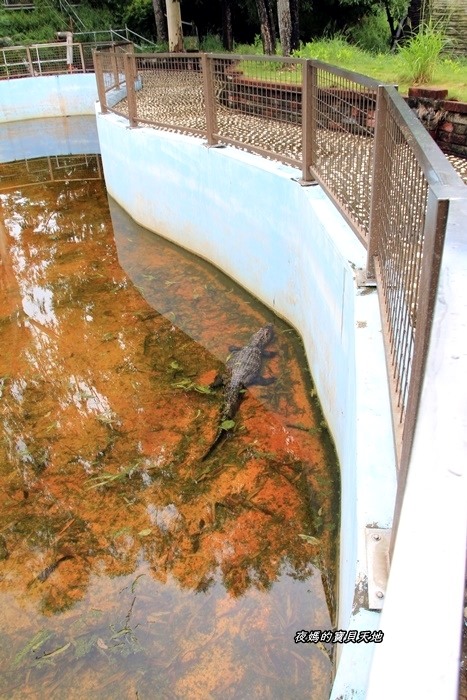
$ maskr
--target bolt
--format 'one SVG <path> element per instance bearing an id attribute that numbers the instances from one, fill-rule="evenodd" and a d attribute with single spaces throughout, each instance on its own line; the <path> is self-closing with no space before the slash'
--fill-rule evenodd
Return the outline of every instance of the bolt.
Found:
<path id="1" fill-rule="evenodd" d="M 376 593 L 376 597 L 380 599 L 384 598 L 384 593 L 381 591 L 377 591 Z"/>
<path id="2" fill-rule="evenodd" d="M 373 535 L 373 539 L 376 541 L 379 541 L 381 538 L 381 536 L 379 535 Z"/>

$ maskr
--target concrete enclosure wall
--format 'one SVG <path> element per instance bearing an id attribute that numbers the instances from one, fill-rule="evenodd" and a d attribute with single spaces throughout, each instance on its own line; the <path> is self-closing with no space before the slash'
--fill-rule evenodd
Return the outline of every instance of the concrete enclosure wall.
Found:
<path id="1" fill-rule="evenodd" d="M 128 129 L 127 121 L 115 115 L 97 115 L 97 127 L 108 193 L 140 224 L 214 263 L 299 330 L 326 419 L 334 438 L 341 466 L 341 515 L 339 625 L 345 629 L 378 629 L 378 614 L 365 609 L 364 590 L 366 573 L 365 525 L 387 527 L 391 524 L 395 490 L 395 474 L 390 413 L 377 292 L 357 289 L 354 269 L 365 267 L 366 252 L 320 187 L 301 187 L 297 170 L 231 148 L 209 148 L 199 139 L 149 128 Z M 342 697 L 348 690 L 354 698 L 363 698 L 373 645 L 347 645 L 342 652 L 332 698 Z"/>
<path id="2" fill-rule="evenodd" d="M 94 104 L 97 98 L 97 88 L 94 74 L 63 74 L 65 75 L 44 76 L 33 78 L 16 79 L 0 81 L 0 123 L 40 118 L 94 114 Z"/>

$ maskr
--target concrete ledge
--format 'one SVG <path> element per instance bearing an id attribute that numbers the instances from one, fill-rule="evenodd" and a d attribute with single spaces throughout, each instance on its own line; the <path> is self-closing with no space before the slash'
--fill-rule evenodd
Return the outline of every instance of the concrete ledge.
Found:
<path id="1" fill-rule="evenodd" d="M 335 441 L 341 467 L 342 496 L 340 554 L 339 627 L 343 629 L 379 629 L 379 614 L 365 609 L 366 563 L 364 528 L 369 524 L 385 528 L 391 524 L 395 491 L 395 472 L 389 403 L 377 292 L 357 289 L 353 270 L 365 266 L 366 252 L 320 187 L 303 188 L 292 179 L 300 175 L 296 170 L 231 148 L 209 149 L 199 139 L 149 128 L 128 129 L 128 121 L 115 115 L 97 113 L 97 126 L 108 192 L 139 224 L 194 252 L 218 266 L 299 330 L 327 421 Z M 339 644 L 340 657 L 332 698 L 364 698 L 374 644 Z"/>
<path id="2" fill-rule="evenodd" d="M 0 81 L 0 123 L 21 120 L 52 117 L 94 114 L 95 108 L 94 104 L 97 98 L 97 89 L 94 73 L 88 74 L 66 74 L 29 78 L 5 80 Z"/>

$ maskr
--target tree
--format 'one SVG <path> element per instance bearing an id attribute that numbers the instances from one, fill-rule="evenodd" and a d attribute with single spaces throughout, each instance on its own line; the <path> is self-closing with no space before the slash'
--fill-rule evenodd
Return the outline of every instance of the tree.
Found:
<path id="1" fill-rule="evenodd" d="M 232 9 L 231 0 L 221 0 L 222 20 L 222 39 L 223 47 L 228 51 L 233 51 L 233 32 L 232 13 Z"/>
<path id="2" fill-rule="evenodd" d="M 276 34 L 274 19 L 270 2 L 270 0 L 256 0 L 257 11 L 260 23 L 260 30 L 264 54 L 275 54 Z"/>
<path id="3" fill-rule="evenodd" d="M 396 31 L 392 36 L 392 47 L 394 48 L 397 43 L 403 43 L 412 35 L 417 33 L 422 22 L 423 14 L 423 8 L 424 4 L 423 0 L 410 0 L 406 13 L 399 23 Z"/>
<path id="4" fill-rule="evenodd" d="M 164 9 L 162 4 L 162 0 L 152 0 L 154 10 L 157 38 L 158 43 L 164 43 L 168 41 L 167 25 L 164 14 Z"/>
<path id="5" fill-rule="evenodd" d="M 282 53 L 285 56 L 290 56 L 292 50 L 297 49 L 299 45 L 299 33 L 298 10 L 298 0 L 277 0 L 277 8 L 279 31 Z"/>

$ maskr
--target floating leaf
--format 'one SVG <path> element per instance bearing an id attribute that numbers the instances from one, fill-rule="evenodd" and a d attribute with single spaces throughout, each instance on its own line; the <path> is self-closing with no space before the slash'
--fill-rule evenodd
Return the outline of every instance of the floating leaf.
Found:
<path id="1" fill-rule="evenodd" d="M 13 663 L 13 667 L 16 668 L 21 665 L 26 658 L 30 652 L 38 650 L 52 635 L 52 633 L 45 630 L 41 630 L 21 649 L 15 657 Z"/>
<path id="2" fill-rule="evenodd" d="M 176 382 L 172 383 L 171 387 L 182 389 L 186 391 L 195 391 L 199 393 L 206 394 L 211 394 L 212 392 L 211 388 L 207 385 L 196 384 L 188 378 L 184 377 Z"/>
<path id="3" fill-rule="evenodd" d="M 177 361 L 174 361 L 170 363 L 170 367 L 175 370 L 177 370 L 181 369 L 181 367 Z"/>
<path id="4" fill-rule="evenodd" d="M 231 430 L 235 425 L 235 421 L 228 419 L 229 420 L 224 420 L 220 425 L 221 429 L 226 430 Z"/>
<path id="5" fill-rule="evenodd" d="M 148 529 L 144 529 L 139 532 L 138 531 L 138 536 L 142 537 L 146 537 L 148 536 L 152 533 L 152 529 L 150 528 L 146 528 Z"/>
<path id="6" fill-rule="evenodd" d="M 61 654 L 65 652 L 71 646 L 71 642 L 69 642 L 64 645 L 50 652 L 45 652 L 39 660 L 47 658 L 51 658 Z"/>
<path id="7" fill-rule="evenodd" d="M 198 392 L 199 393 L 206 394 L 210 394 L 213 392 L 212 391 L 208 385 L 204 385 L 194 384 L 193 385 L 194 390 Z"/>

